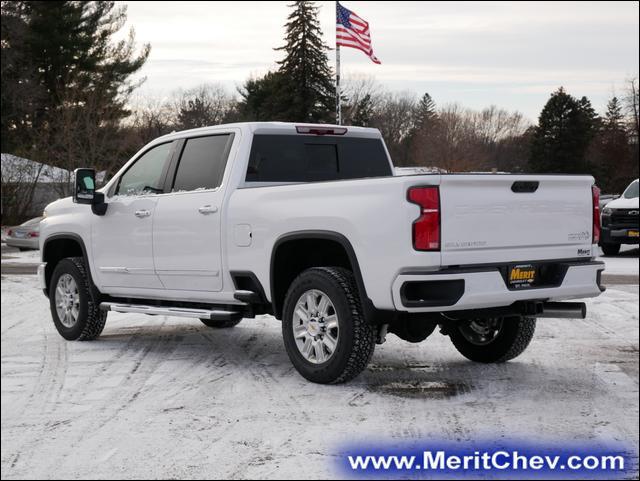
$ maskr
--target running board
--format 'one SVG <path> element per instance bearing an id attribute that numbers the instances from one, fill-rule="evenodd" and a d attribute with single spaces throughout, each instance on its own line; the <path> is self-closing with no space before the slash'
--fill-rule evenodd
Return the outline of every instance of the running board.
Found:
<path id="1" fill-rule="evenodd" d="M 109 302 L 104 302 L 100 304 L 100 310 L 124 313 L 136 313 L 150 315 L 161 315 L 181 317 L 207 319 L 221 321 L 233 321 L 242 319 L 242 313 L 234 311 L 214 310 L 174 307 L 153 306 L 134 304 L 128 304 Z"/>

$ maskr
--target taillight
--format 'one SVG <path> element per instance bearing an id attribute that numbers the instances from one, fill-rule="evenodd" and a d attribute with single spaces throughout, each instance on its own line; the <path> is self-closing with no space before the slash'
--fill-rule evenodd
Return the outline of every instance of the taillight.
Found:
<path id="1" fill-rule="evenodd" d="M 10 229 L 7 231 L 7 235 L 9 236 L 12 236 L 13 232 L 12 229 Z"/>
<path id="2" fill-rule="evenodd" d="M 421 215 L 413 224 L 413 243 L 414 249 L 422 251 L 436 251 L 440 250 L 440 208 L 439 187 L 428 186 L 430 187 L 414 187 L 409 189 L 408 194 L 408 200 L 420 206 L 421 210 Z"/>
<path id="3" fill-rule="evenodd" d="M 600 241 L 601 226 L 600 205 L 599 207 L 600 197 L 600 190 L 597 186 L 593 185 L 592 188 L 592 194 L 593 216 L 593 230 L 592 243 L 596 244 Z"/>
<path id="4" fill-rule="evenodd" d="M 39 232 L 33 231 L 32 231 L 28 233 L 28 237 L 33 238 L 39 237 Z"/>

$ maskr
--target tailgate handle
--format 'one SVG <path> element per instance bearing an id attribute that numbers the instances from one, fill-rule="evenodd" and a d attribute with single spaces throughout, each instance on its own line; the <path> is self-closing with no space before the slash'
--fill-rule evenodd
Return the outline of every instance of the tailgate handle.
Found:
<path id="1" fill-rule="evenodd" d="M 517 181 L 512 184 L 511 189 L 514 193 L 531 193 L 536 192 L 539 186 L 539 181 Z"/>

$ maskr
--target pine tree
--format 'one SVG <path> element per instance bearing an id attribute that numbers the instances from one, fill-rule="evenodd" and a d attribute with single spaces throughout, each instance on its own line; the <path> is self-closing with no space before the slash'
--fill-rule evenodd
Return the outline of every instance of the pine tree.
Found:
<path id="1" fill-rule="evenodd" d="M 619 131 L 624 130 L 624 126 L 625 118 L 622 110 L 622 106 L 615 95 L 607 104 L 607 111 L 604 118 L 603 125 L 605 131 Z"/>
<path id="2" fill-rule="evenodd" d="M 538 125 L 535 130 L 532 142 L 529 166 L 532 171 L 537 172 L 562 173 L 590 173 L 590 167 L 587 158 L 587 153 L 590 143 L 597 131 L 598 119 L 588 99 L 584 97 L 579 100 L 570 95 L 562 88 L 553 93 L 540 114 Z"/>
<path id="3" fill-rule="evenodd" d="M 221 86 L 214 84 L 202 84 L 202 85 L 180 93 L 175 102 L 175 109 L 177 112 L 177 127 L 180 129 L 190 129 L 214 125 L 218 125 L 224 122 L 232 107 L 232 101 Z"/>
<path id="4" fill-rule="evenodd" d="M 416 165 L 424 164 L 430 156 L 429 148 L 433 143 L 434 139 L 437 135 L 437 114 L 435 102 L 429 93 L 425 93 L 417 104 L 413 109 L 412 116 L 412 124 L 410 127 L 409 133 L 403 141 L 409 159 L 409 163 Z"/>
<path id="5" fill-rule="evenodd" d="M 4 21 L 22 26 L 21 35 L 3 32 L 3 60 L 14 49 L 29 60 L 29 69 L 22 69 L 19 76 L 2 76 L 3 104 L 6 100 L 11 106 L 20 102 L 20 91 L 25 83 L 38 92 L 28 109 L 15 108 L 17 115 L 5 122 L 3 114 L 2 139 L 11 139 L 12 151 L 38 160 L 39 155 L 46 157 L 40 159 L 67 168 L 113 160 L 115 145 L 109 144 L 108 139 L 117 140 L 121 120 L 129 113 L 126 107 L 127 97 L 140 84 L 131 80 L 131 75 L 139 71 L 147 59 L 150 48 L 147 44 L 136 56 L 134 39 L 132 31 L 127 39 L 114 42 L 113 37 L 121 28 L 126 20 L 126 8 L 116 8 L 115 2 L 37 1 L 3 2 L 2 15 Z"/>
<path id="6" fill-rule="evenodd" d="M 432 98 L 429 93 L 425 93 L 416 107 L 414 117 L 414 131 L 420 131 L 423 127 L 427 127 L 429 122 L 433 120 L 437 115 L 435 102 Z"/>
<path id="7" fill-rule="evenodd" d="M 239 114 L 239 118 L 246 121 L 290 121 L 287 111 L 288 107 L 286 103 L 287 99 L 286 82 L 282 75 L 278 72 L 269 72 L 261 78 L 252 78 L 247 80 L 239 91 L 242 99 L 238 106 Z"/>
<path id="8" fill-rule="evenodd" d="M 593 144 L 592 151 L 592 156 L 594 167 L 594 174 L 600 188 L 609 193 L 618 193 L 622 191 L 633 175 L 633 158 L 628 135 L 625 125 L 625 117 L 623 113 L 622 106 L 617 97 L 613 96 L 607 104 L 607 109 L 599 132 Z"/>
<path id="9" fill-rule="evenodd" d="M 293 9 L 286 24 L 285 46 L 275 49 L 285 52 L 284 59 L 278 62 L 280 75 L 283 81 L 282 89 L 279 93 L 280 110 L 289 121 L 325 122 L 334 120 L 335 89 L 327 55 L 328 46 L 322 41 L 322 33 L 318 19 L 318 10 L 312 1 L 299 0 L 290 5 Z"/>

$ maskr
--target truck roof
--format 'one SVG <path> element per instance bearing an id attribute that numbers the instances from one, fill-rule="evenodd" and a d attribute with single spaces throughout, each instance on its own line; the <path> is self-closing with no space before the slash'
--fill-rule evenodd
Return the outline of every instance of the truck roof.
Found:
<path id="1" fill-rule="evenodd" d="M 365 127 L 337 125 L 333 124 L 323 124 L 284 122 L 238 122 L 204 127 L 174 132 L 155 139 L 153 143 L 170 139 L 186 137 L 211 133 L 231 128 L 240 129 L 252 133 L 279 135 L 288 134 L 304 134 L 304 132 L 298 132 L 298 128 L 308 128 L 312 131 L 314 130 L 321 131 L 335 129 L 346 129 L 345 133 L 339 135 L 351 137 L 380 138 L 381 135 L 378 129 Z M 308 133 L 313 136 L 313 131 Z"/>

